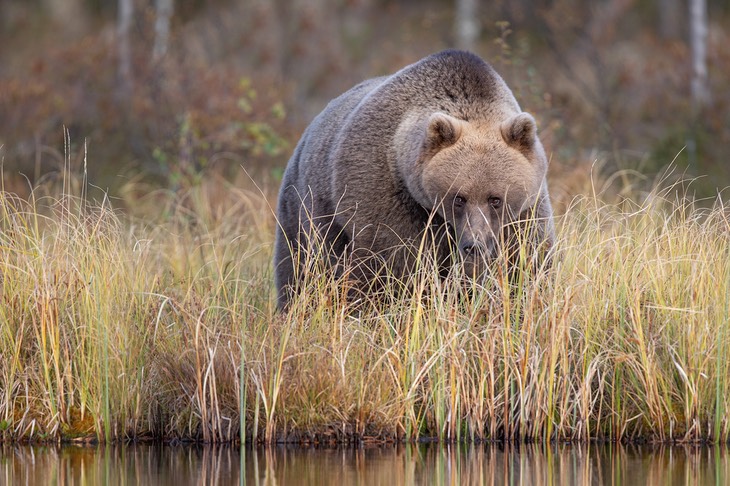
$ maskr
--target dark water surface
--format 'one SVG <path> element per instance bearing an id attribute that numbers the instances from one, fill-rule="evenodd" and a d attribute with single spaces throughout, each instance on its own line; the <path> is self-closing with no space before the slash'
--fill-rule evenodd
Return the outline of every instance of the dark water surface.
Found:
<path id="1" fill-rule="evenodd" d="M 54 447 L 5 446 L 0 448 L 0 485 L 42 485 L 53 484 L 72 485 L 121 484 L 188 485 L 313 485 L 504 484 L 544 485 L 593 484 L 636 485 L 730 485 L 730 455 L 727 449 L 719 447 L 623 447 L 612 445 L 577 446 L 569 445 L 540 446 L 452 445 L 419 444 L 391 446 L 331 449 L 275 447 L 257 449 L 229 447 L 167 446 L 140 445 L 105 447 L 64 446 Z"/>

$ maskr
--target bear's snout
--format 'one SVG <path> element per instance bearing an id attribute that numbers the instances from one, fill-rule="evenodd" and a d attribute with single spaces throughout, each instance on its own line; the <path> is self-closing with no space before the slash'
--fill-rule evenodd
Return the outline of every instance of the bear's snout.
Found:
<path id="1" fill-rule="evenodd" d="M 473 259 L 494 259 L 497 255 L 498 249 L 497 240 L 493 237 L 486 237 L 483 242 L 475 239 L 464 239 L 460 242 L 459 249 L 463 257 Z"/>

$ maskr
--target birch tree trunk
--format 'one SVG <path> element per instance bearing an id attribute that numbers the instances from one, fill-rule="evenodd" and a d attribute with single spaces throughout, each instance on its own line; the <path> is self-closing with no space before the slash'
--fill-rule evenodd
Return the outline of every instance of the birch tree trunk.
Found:
<path id="1" fill-rule="evenodd" d="M 153 62 L 156 62 L 165 56 L 168 48 L 170 27 L 170 21 L 173 14 L 173 0 L 156 0 L 155 38 L 154 43 L 152 57 Z"/>
<path id="2" fill-rule="evenodd" d="M 117 40 L 118 58 L 118 78 L 119 82 L 118 93 L 120 100 L 125 101 L 131 97 L 132 89 L 132 69 L 131 48 L 130 33 L 134 9 L 133 0 L 118 0 Z"/>
<path id="3" fill-rule="evenodd" d="M 477 14 L 478 0 L 456 0 L 456 5 L 455 26 L 457 46 L 461 49 L 474 50 L 480 31 L 480 27 Z"/>
<path id="4" fill-rule="evenodd" d="M 690 39 L 692 66 L 691 92 L 693 107 L 696 114 L 709 103 L 710 97 L 709 89 L 707 84 L 708 80 L 707 62 L 706 58 L 708 29 L 706 0 L 689 0 L 690 28 Z"/>

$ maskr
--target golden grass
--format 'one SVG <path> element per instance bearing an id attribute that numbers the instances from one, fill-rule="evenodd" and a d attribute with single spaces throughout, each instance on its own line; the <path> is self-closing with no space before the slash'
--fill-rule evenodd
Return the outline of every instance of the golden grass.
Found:
<path id="1" fill-rule="evenodd" d="M 0 191 L 0 441 L 148 438 L 245 441 L 291 441 L 410 440 L 425 436 L 448 440 L 578 440 L 727 441 L 730 437 L 730 211 L 718 203 L 708 210 L 674 197 L 669 189 L 610 204 L 593 195 L 575 199 L 558 219 L 558 243 L 552 269 L 523 272 L 518 286 L 497 266 L 486 284 L 461 293 L 458 277 L 439 282 L 425 265 L 412 281 L 413 292 L 384 305 L 349 312 L 340 286 L 327 275 L 313 274 L 304 293 L 284 315 L 275 313 L 271 263 L 274 222 L 270 193 L 241 189 L 216 178 L 182 193 L 153 193 L 136 205 L 148 208 L 144 219 L 115 212 L 107 200 L 93 203 L 72 195 L 68 182 L 56 195 L 40 197 L 40 188 L 26 200 Z"/>

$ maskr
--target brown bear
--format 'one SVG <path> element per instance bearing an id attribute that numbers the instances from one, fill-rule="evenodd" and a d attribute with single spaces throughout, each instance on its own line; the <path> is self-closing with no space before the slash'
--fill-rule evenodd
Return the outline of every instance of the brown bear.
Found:
<path id="1" fill-rule="evenodd" d="M 329 262 L 334 272 L 348 268 L 348 279 L 367 287 L 385 271 L 396 278 L 407 276 L 424 241 L 430 241 L 441 264 L 448 265 L 454 255 L 462 261 L 467 275 L 481 272 L 484 263 L 497 254 L 506 232 L 515 230 L 515 222 L 532 221 L 531 241 L 543 249 L 551 247 L 554 237 L 552 210 L 546 182 L 547 161 L 532 115 L 522 112 L 510 89 L 490 65 L 474 54 L 450 49 L 427 57 L 391 75 L 364 81 L 329 103 L 304 132 L 286 168 L 278 200 L 278 224 L 274 253 L 275 280 L 279 309 L 285 309 L 298 291 L 311 259 Z"/>

